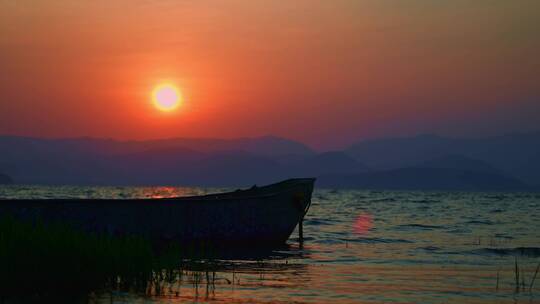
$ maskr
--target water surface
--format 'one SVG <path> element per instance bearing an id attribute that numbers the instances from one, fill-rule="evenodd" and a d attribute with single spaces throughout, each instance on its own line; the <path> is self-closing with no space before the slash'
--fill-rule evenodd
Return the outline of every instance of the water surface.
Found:
<path id="1" fill-rule="evenodd" d="M 204 302 L 287 303 L 389 303 L 540 303 L 540 276 L 531 288 L 535 271 L 540 261 L 540 193 L 474 193 L 355 191 L 317 189 L 313 196 L 313 203 L 304 223 L 305 244 L 299 247 L 296 231 L 288 242 L 288 246 L 261 258 L 224 260 L 213 266 L 210 275 L 205 269 L 204 261 L 195 269 L 188 269 L 163 284 L 144 291 L 114 290 L 88 295 L 88 301 L 100 303 L 165 303 L 185 301 Z M 227 190 L 219 189 L 168 187 L 72 187 L 4 186 L 0 188 L 0 198 L 133 198 L 196 195 Z M 516 260 L 520 271 L 519 285 L 516 289 L 515 272 Z"/>

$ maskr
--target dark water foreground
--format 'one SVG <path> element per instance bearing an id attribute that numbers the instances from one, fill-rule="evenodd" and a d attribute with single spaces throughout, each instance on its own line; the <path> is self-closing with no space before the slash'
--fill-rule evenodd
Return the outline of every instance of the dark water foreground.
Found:
<path id="1" fill-rule="evenodd" d="M 288 245 L 269 253 L 235 248 L 211 257 L 187 253 L 185 249 L 171 248 L 154 254 L 143 240 L 132 239 L 110 240 L 106 238 L 72 235 L 57 226 L 61 241 L 55 242 L 27 231 L 23 235 L 7 234 L 4 220 L 2 244 L 0 251 L 2 300 L 7 303 L 43 301 L 44 296 L 57 302 L 104 303 L 238 302 L 251 303 L 338 303 L 540 303 L 540 274 L 534 278 L 540 260 L 540 194 L 514 193 L 443 193 L 344 191 L 317 190 L 305 223 L 306 242 L 303 247 L 297 245 L 294 234 Z M 159 197 L 200 194 L 221 189 L 177 188 L 95 188 L 11 186 L 0 188 L 0 197 L 39 198 L 64 197 Z M 11 244 L 18 244 L 14 254 L 8 255 L 6 235 L 11 235 Z M 42 254 L 38 260 L 33 253 L 48 245 L 50 255 Z M 38 262 L 47 259 L 53 262 L 45 264 Z M 25 231 L 19 227 L 14 231 Z"/>

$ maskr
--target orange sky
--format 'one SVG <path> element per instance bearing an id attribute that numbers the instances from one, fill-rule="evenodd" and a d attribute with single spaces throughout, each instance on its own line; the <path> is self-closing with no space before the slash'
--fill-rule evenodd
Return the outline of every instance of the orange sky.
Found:
<path id="1" fill-rule="evenodd" d="M 491 134 L 535 130 L 540 119 L 540 0 L 439 1 L 423 0 L 397 1 L 384 0 L 214 1 L 0 1 L 0 134 L 58 137 L 90 136 L 129 139 L 176 137 L 235 137 L 273 134 L 299 140 L 321 149 L 337 148 L 362 138 L 432 132 L 453 135 Z M 163 80 L 176 83 L 185 98 L 179 111 L 164 114 L 153 107 L 150 95 L 153 88 Z"/>

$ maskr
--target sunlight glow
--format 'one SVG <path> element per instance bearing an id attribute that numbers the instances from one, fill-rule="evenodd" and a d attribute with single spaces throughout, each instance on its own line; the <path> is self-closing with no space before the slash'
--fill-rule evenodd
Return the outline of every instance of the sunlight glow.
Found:
<path id="1" fill-rule="evenodd" d="M 181 101 L 181 97 L 180 92 L 174 85 L 168 84 L 163 84 L 158 86 L 153 90 L 152 95 L 152 100 L 154 104 L 158 109 L 162 111 L 169 112 L 174 110 L 179 107 Z"/>

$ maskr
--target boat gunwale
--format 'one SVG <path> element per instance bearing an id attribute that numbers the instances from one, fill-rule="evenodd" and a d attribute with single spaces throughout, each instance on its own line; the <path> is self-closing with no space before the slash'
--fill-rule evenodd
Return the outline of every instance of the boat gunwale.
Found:
<path id="1" fill-rule="evenodd" d="M 146 203 L 150 202 L 154 204 L 157 203 L 172 203 L 180 201 L 205 201 L 212 202 L 243 199 L 255 199 L 273 197 L 287 191 L 293 186 L 297 185 L 301 182 L 309 182 L 313 184 L 316 180 L 316 178 L 292 178 L 283 181 L 255 188 L 242 189 L 226 192 L 193 196 L 168 197 L 160 198 L 40 198 L 34 199 L 30 198 L 26 199 L 10 199 L 0 198 L 0 204 L 3 202 L 18 202 L 22 203 L 29 202 L 45 202 L 68 203 L 102 203 L 106 202 L 111 203 Z M 264 189 L 279 187 L 274 192 L 255 194 L 245 192 L 252 192 L 250 191 L 264 192 Z"/>

